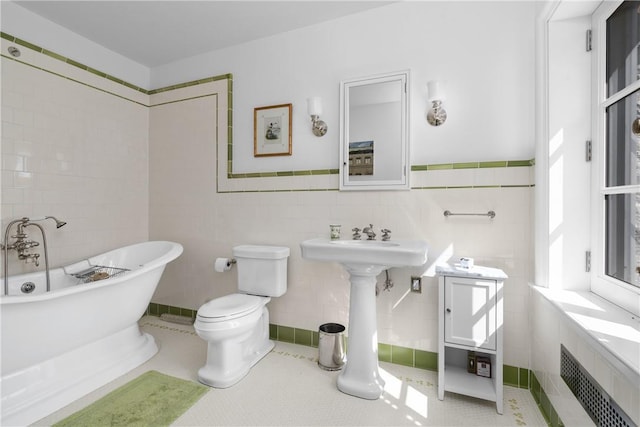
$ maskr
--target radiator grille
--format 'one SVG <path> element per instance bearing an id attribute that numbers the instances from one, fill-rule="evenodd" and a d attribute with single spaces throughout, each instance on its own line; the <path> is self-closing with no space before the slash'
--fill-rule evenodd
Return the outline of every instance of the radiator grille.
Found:
<path id="1" fill-rule="evenodd" d="M 606 427 L 637 427 L 616 403 L 600 386 L 574 357 L 569 353 L 565 347 L 561 345 L 561 376 L 569 388 L 573 393 L 595 423 L 599 426 Z"/>

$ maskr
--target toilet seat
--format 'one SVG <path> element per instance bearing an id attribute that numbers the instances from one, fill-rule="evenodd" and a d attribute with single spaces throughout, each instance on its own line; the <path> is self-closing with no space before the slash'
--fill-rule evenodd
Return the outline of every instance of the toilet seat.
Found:
<path id="1" fill-rule="evenodd" d="M 227 295 L 210 301 L 201 306 L 197 313 L 197 317 L 204 322 L 222 322 L 244 316 L 263 306 L 270 301 L 270 297 L 266 297 L 244 294 L 237 294 Z"/>

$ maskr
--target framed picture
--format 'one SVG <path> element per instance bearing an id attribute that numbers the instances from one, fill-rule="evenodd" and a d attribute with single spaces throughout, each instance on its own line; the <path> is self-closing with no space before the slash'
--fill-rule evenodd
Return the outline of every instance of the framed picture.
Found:
<path id="1" fill-rule="evenodd" d="M 254 109 L 254 157 L 267 156 L 291 155 L 292 151 L 291 120 L 292 104 L 282 104 L 273 106 L 259 107 Z"/>

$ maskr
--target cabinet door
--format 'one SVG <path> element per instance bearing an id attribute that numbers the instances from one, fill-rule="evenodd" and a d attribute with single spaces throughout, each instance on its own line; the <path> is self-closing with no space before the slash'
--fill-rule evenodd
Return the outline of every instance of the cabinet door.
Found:
<path id="1" fill-rule="evenodd" d="M 495 334 L 496 328 L 496 282 L 492 280 L 481 280 L 469 278 L 445 277 L 445 284 L 444 318 L 445 328 L 445 342 L 474 347 L 478 347 L 492 350 L 496 350 L 496 338 Z"/>

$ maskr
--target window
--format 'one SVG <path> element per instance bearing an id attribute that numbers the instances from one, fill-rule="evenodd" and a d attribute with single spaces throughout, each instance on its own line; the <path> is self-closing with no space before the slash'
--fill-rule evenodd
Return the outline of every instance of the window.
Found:
<path id="1" fill-rule="evenodd" d="M 638 126 L 640 122 L 640 1 L 604 2 L 593 16 L 595 76 L 594 144 L 593 187 L 594 211 L 593 246 L 594 266 L 592 274 L 592 291 L 640 316 L 640 130 Z"/>

